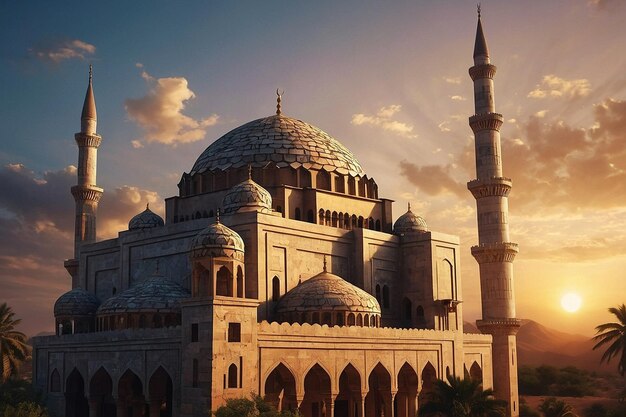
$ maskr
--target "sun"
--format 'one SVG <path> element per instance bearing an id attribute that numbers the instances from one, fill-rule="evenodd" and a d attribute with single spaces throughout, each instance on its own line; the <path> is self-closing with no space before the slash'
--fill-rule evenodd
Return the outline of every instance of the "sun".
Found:
<path id="1" fill-rule="evenodd" d="M 576 293 L 571 292 L 563 295 L 561 299 L 561 305 L 564 310 L 570 313 L 573 313 L 579 310 L 582 304 L 582 300 L 581 296 Z"/>

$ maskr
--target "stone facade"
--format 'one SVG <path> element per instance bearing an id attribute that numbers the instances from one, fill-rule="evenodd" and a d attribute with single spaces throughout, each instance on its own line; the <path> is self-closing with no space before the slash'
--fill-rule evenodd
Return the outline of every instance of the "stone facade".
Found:
<path id="1" fill-rule="evenodd" d="M 246 123 L 208 146 L 179 184 L 179 195 L 166 200 L 165 221 L 147 209 L 130 220 L 129 228 L 116 238 L 98 242 L 78 241 L 76 258 L 65 263 L 73 276 L 73 290 L 61 297 L 55 307 L 57 335 L 35 339 L 33 383 L 47 395 L 52 412 L 69 417 L 202 416 L 224 404 L 227 399 L 258 393 L 280 409 L 299 409 L 305 417 L 348 417 L 413 416 L 435 379 L 452 375 L 480 379 L 486 389 L 497 385 L 494 353 L 503 352 L 502 342 L 515 349 L 508 321 L 489 321 L 489 335 L 464 334 L 458 237 L 428 230 L 425 220 L 409 210 L 392 225 L 392 202 L 379 197 L 376 182 L 366 174 L 352 153 L 328 134 L 304 122 L 284 116 L 278 106 L 278 114 Z M 475 195 L 491 195 L 509 186 L 505 180 L 493 187 L 480 175 L 473 190 Z M 495 253 L 511 253 L 486 245 L 474 250 L 489 266 Z M 95 135 L 95 109 L 89 134 Z"/>

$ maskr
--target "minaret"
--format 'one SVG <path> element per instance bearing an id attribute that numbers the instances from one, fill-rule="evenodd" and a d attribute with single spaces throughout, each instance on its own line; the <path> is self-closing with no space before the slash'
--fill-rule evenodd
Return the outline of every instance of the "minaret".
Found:
<path id="1" fill-rule="evenodd" d="M 500 128 L 503 122 L 503 116 L 495 112 L 493 79 L 497 68 L 490 63 L 489 54 L 481 23 L 479 6 L 476 37 L 473 57 L 475 65 L 468 70 L 474 84 L 475 114 L 468 119 L 475 136 L 476 179 L 468 182 L 468 188 L 476 199 L 479 245 L 471 248 L 472 254 L 479 264 L 482 306 L 482 319 L 476 323 L 482 332 L 493 336 L 493 366 L 494 388 L 496 397 L 508 402 L 507 415 L 512 416 L 519 416 L 519 408 L 517 376 L 516 334 L 520 326 L 520 320 L 516 319 L 512 263 L 518 251 L 518 245 L 510 242 L 508 220 L 508 195 L 512 186 L 512 180 L 503 176 L 500 137 Z"/>
<path id="2" fill-rule="evenodd" d="M 79 259 L 81 244 L 95 242 L 96 238 L 96 216 L 98 204 L 104 190 L 96 186 L 97 149 L 103 139 L 96 133 L 97 119 L 96 108 L 92 82 L 92 66 L 90 65 L 88 86 L 81 115 L 81 131 L 75 134 L 75 140 L 79 149 L 77 180 L 77 185 L 70 188 L 76 202 L 75 217 L 75 234 L 74 259 L 66 262 L 65 266 L 73 279 L 73 287 L 76 287 L 77 264 Z"/>

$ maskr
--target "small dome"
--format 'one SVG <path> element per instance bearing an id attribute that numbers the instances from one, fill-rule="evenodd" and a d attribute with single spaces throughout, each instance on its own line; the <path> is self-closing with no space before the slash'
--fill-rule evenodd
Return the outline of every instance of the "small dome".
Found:
<path id="1" fill-rule="evenodd" d="M 276 308 L 278 315 L 284 318 L 290 313 L 323 312 L 348 312 L 381 315 L 381 308 L 375 297 L 358 287 L 338 276 L 325 271 L 301 283 L 281 297 Z"/>
<path id="2" fill-rule="evenodd" d="M 269 192 L 250 178 L 232 187 L 226 194 L 223 200 L 223 208 L 225 214 L 233 213 L 239 211 L 258 211 L 267 212 L 271 211 L 272 203 L 272 199 Z"/>
<path id="3" fill-rule="evenodd" d="M 393 230 L 396 235 L 402 235 L 408 233 L 418 232 L 419 233 L 428 232 L 428 228 L 426 222 L 422 217 L 415 214 L 411 211 L 410 205 L 409 204 L 407 212 L 398 218 L 394 224 Z"/>
<path id="4" fill-rule="evenodd" d="M 159 216 L 150 210 L 148 205 L 146 205 L 146 209 L 142 212 L 133 217 L 130 221 L 128 226 L 129 230 L 140 230 L 163 226 L 164 226 L 164 220 Z"/>
<path id="5" fill-rule="evenodd" d="M 192 239 L 191 246 L 191 256 L 193 258 L 210 256 L 215 257 L 225 257 L 234 258 L 242 260 L 244 252 L 244 241 L 238 233 L 219 222 L 219 218 L 216 223 L 211 224 L 200 232 Z"/>
<path id="6" fill-rule="evenodd" d="M 98 308 L 97 315 L 103 315 L 121 313 L 144 312 L 180 312 L 180 300 L 190 297 L 190 293 L 185 289 L 176 283 L 167 279 L 162 276 L 153 276 L 117 295 L 108 299 Z"/>
<path id="7" fill-rule="evenodd" d="M 75 288 L 60 296 L 55 303 L 54 308 L 54 313 L 55 317 L 66 317 L 91 316 L 95 314 L 100 303 L 94 295 L 81 288 Z"/>

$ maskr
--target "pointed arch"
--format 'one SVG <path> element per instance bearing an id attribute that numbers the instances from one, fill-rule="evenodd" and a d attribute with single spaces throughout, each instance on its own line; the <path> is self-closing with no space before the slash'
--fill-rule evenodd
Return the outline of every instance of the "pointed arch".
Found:
<path id="1" fill-rule="evenodd" d="M 435 368 L 429 360 L 422 370 L 421 374 L 420 383 L 422 388 L 419 395 L 419 399 L 420 403 L 424 400 L 433 389 L 435 382 L 437 378 L 437 373 Z"/>
<path id="2" fill-rule="evenodd" d="M 61 392 L 61 379 L 60 374 L 56 368 L 54 368 L 50 376 L 49 383 L 49 392 L 57 393 Z"/>
<path id="3" fill-rule="evenodd" d="M 216 277 L 216 295 L 233 297 L 233 279 L 231 271 L 225 266 L 221 266 L 217 272 Z"/>
<path id="4" fill-rule="evenodd" d="M 483 378 L 483 375 L 482 370 L 479 364 L 475 361 L 474 361 L 470 368 L 469 373 L 470 378 L 475 381 L 482 382 Z"/>
<path id="5" fill-rule="evenodd" d="M 356 415 L 356 411 L 360 408 L 362 387 L 362 383 L 361 376 L 357 369 L 350 363 L 348 362 L 340 374 L 339 379 L 339 385 L 338 394 L 335 400 L 335 415 L 340 416 L 352 416 Z"/>
<path id="6" fill-rule="evenodd" d="M 304 397 L 301 406 L 301 410 L 303 410 L 305 415 L 329 415 L 330 411 L 331 397 L 331 380 L 330 375 L 319 363 L 315 363 L 304 375 Z"/>
<path id="7" fill-rule="evenodd" d="M 412 416 L 416 415 L 415 401 L 419 387 L 417 374 L 413 367 L 407 362 L 405 362 L 400 369 L 397 376 L 397 393 L 394 400 L 394 406 L 397 411 L 395 415 L 400 416 Z"/>
<path id="8" fill-rule="evenodd" d="M 238 369 L 236 364 L 232 363 L 228 368 L 227 377 L 227 387 L 230 388 L 237 388 L 238 386 Z"/>
<path id="9" fill-rule="evenodd" d="M 368 381 L 368 392 L 365 399 L 365 415 L 392 415 L 392 406 L 391 402 L 392 398 L 391 391 L 391 374 L 379 361 L 369 374 Z"/>
<path id="10" fill-rule="evenodd" d="M 82 375 L 77 368 L 74 368 L 67 378 L 65 384 L 65 417 L 87 417 L 89 412 L 87 400 L 85 396 L 85 384 Z"/>
<path id="11" fill-rule="evenodd" d="M 139 376 L 129 369 L 127 369 L 119 380 L 117 389 L 118 395 L 118 406 L 122 405 L 126 408 L 145 403 L 145 399 L 143 393 L 143 389 L 144 385 Z"/>
<path id="12" fill-rule="evenodd" d="M 278 276 L 274 276 L 272 280 L 272 292 L 271 299 L 273 302 L 277 302 L 280 298 L 281 294 L 280 284 L 280 280 Z"/>
<path id="13" fill-rule="evenodd" d="M 285 410 L 294 410 L 297 408 L 296 385 L 294 374 L 289 367 L 282 362 L 278 362 L 273 368 L 265 380 L 264 385 L 264 396 L 266 400 L 280 411 Z"/>
<path id="14" fill-rule="evenodd" d="M 109 372 L 102 366 L 101 366 L 92 377 L 89 384 L 89 395 L 90 401 L 96 402 L 97 416 L 108 416 L 115 415 L 116 409 L 115 400 L 113 396 L 113 382 Z"/>

